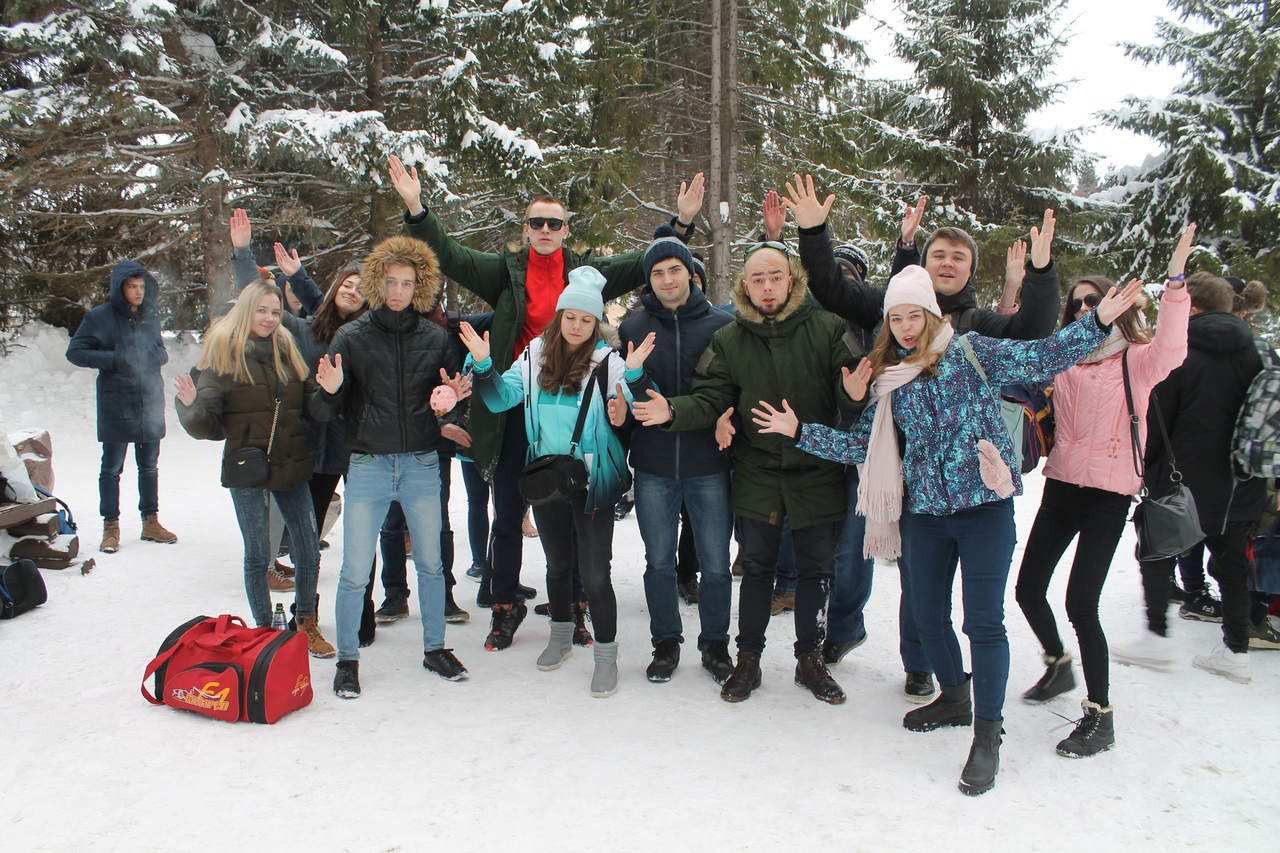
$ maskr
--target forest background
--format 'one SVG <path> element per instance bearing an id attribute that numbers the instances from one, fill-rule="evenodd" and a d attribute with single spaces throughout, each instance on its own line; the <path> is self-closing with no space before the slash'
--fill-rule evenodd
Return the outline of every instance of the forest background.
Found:
<path id="1" fill-rule="evenodd" d="M 459 241 L 492 251 L 517 238 L 526 199 L 545 191 L 564 199 L 572 212 L 573 243 L 617 252 L 642 246 L 673 212 L 678 182 L 705 170 L 709 188 L 694 247 L 707 256 L 714 302 L 723 302 L 740 248 L 758 237 L 763 196 L 797 172 L 813 174 L 821 191 L 838 194 L 830 222 L 835 238 L 862 246 L 872 258 L 872 281 L 883 280 L 905 208 L 925 193 L 932 202 L 923 226 L 960 225 L 977 238 L 984 300 L 999 293 L 1007 246 L 1053 206 L 1060 219 L 1055 254 L 1063 279 L 1088 272 L 1160 282 L 1171 244 L 1185 221 L 1199 222 L 1199 248 L 1189 267 L 1261 280 L 1280 297 L 1280 0 L 1173 0 L 1152 34 L 1115 32 L 1135 61 L 1174 68 L 1179 81 L 1166 98 L 1131 98 L 1094 116 L 1098 124 L 1142 134 L 1158 153 L 1139 164 L 1101 170 L 1080 128 L 1034 129 L 1028 119 L 1056 102 L 1071 84 L 1072 69 L 1054 66 L 1073 33 L 1069 0 L 897 0 L 888 39 L 905 77 L 871 77 L 864 0 L 418 0 L 400 3 L 213 0 L 0 0 L 0 333 L 33 318 L 74 330 L 86 308 L 105 299 L 110 266 L 135 257 L 159 275 L 168 327 L 202 330 L 209 306 L 233 296 L 227 223 L 232 208 L 246 207 L 254 221 L 255 255 L 266 261 L 276 240 L 299 252 L 320 285 L 379 240 L 400 231 L 401 204 L 386 181 L 386 156 L 395 152 L 421 171 L 426 197 Z M 451 309 L 482 310 L 472 296 L 448 287 Z"/>

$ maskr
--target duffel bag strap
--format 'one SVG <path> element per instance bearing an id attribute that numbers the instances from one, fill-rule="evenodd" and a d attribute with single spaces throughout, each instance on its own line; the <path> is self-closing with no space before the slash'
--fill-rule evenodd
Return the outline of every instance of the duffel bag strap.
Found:
<path id="1" fill-rule="evenodd" d="M 155 657 L 145 670 L 141 687 L 142 696 L 151 704 L 158 705 L 164 704 L 162 700 L 152 695 L 147 688 L 147 683 L 161 666 L 165 664 L 173 655 L 183 647 L 183 643 L 178 642 Z"/>

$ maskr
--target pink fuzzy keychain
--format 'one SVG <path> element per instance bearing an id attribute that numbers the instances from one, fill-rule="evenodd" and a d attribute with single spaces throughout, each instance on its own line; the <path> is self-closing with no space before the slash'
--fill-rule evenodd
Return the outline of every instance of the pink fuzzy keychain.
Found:
<path id="1" fill-rule="evenodd" d="M 430 403 L 436 415 L 441 416 L 445 415 L 455 407 L 458 401 L 457 393 L 451 386 L 441 384 L 434 389 L 430 397 Z"/>

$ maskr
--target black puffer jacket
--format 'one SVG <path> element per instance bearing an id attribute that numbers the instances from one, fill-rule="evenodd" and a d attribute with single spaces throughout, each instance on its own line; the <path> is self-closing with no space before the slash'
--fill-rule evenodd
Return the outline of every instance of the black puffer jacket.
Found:
<path id="1" fill-rule="evenodd" d="M 1254 522 L 1262 511 L 1267 481 L 1256 478 L 1236 483 L 1231 469 L 1230 454 L 1236 420 L 1250 383 L 1263 366 L 1252 334 L 1245 322 L 1226 312 L 1206 312 L 1191 316 L 1188 327 L 1188 353 L 1185 361 L 1154 389 L 1147 421 L 1147 444 L 1144 459 L 1144 486 L 1157 496 L 1165 495 L 1170 487 L 1169 455 L 1156 414 L 1157 402 L 1172 444 L 1177 466 L 1195 499 L 1202 527 L 1206 533 L 1218 533 L 1227 521 Z"/>
<path id="2" fill-rule="evenodd" d="M 305 426 L 307 401 L 316 390 L 314 379 L 300 381 L 295 378 L 279 385 L 281 404 L 273 440 L 272 429 L 277 381 L 270 340 L 248 342 L 245 361 L 252 381 L 245 383 L 207 369 L 200 372 L 196 385 L 197 397 L 190 407 L 176 401 L 177 414 L 184 428 L 194 439 L 225 440 L 224 457 L 244 447 L 257 447 L 267 451 L 269 442 L 270 479 L 262 488 L 287 492 L 307 482 L 313 470 Z"/>
<path id="3" fill-rule="evenodd" d="M 383 305 L 339 329 L 329 350 L 330 359 L 340 355 L 345 379 L 335 396 L 318 387 L 310 405 L 317 420 L 328 420 L 340 411 L 346 425 L 346 444 L 353 453 L 377 455 L 436 451 L 441 440 L 438 420 L 428 401 L 434 388 L 441 384 L 440 368 L 454 376 L 460 369 L 456 351 L 445 330 L 410 307 L 396 313 Z"/>

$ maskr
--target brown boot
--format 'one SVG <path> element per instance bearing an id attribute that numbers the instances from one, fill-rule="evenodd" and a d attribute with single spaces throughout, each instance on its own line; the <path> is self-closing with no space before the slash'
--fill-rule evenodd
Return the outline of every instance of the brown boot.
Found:
<path id="1" fill-rule="evenodd" d="M 740 702 L 748 698 L 753 690 L 759 688 L 762 682 L 762 677 L 759 665 L 760 657 L 759 652 L 744 651 L 740 650 L 738 654 L 738 660 L 731 676 L 724 682 L 720 695 L 723 700 L 730 702 Z"/>
<path id="2" fill-rule="evenodd" d="M 840 704 L 846 700 L 846 695 L 830 674 L 820 652 L 808 652 L 798 657 L 795 675 L 795 684 L 808 688 L 818 700 L 833 704 Z"/>
<path id="3" fill-rule="evenodd" d="M 178 542 L 178 537 L 163 527 L 159 522 L 157 514 L 144 515 L 141 537 L 142 541 L 150 541 L 165 544 L 172 544 Z"/>
<path id="4" fill-rule="evenodd" d="M 103 532 L 100 547 L 100 551 L 107 553 L 113 553 L 119 551 L 120 541 L 120 529 L 118 520 L 104 520 L 103 525 Z"/>
<path id="5" fill-rule="evenodd" d="M 267 578 L 269 590 L 273 592 L 292 592 L 295 588 L 295 582 L 286 577 L 273 566 L 267 569 Z"/>
<path id="6" fill-rule="evenodd" d="M 308 643 L 309 652 L 312 657 L 324 659 L 335 657 L 336 649 L 322 636 L 318 627 L 318 618 L 316 614 L 296 614 L 297 631 L 306 635 Z"/>

